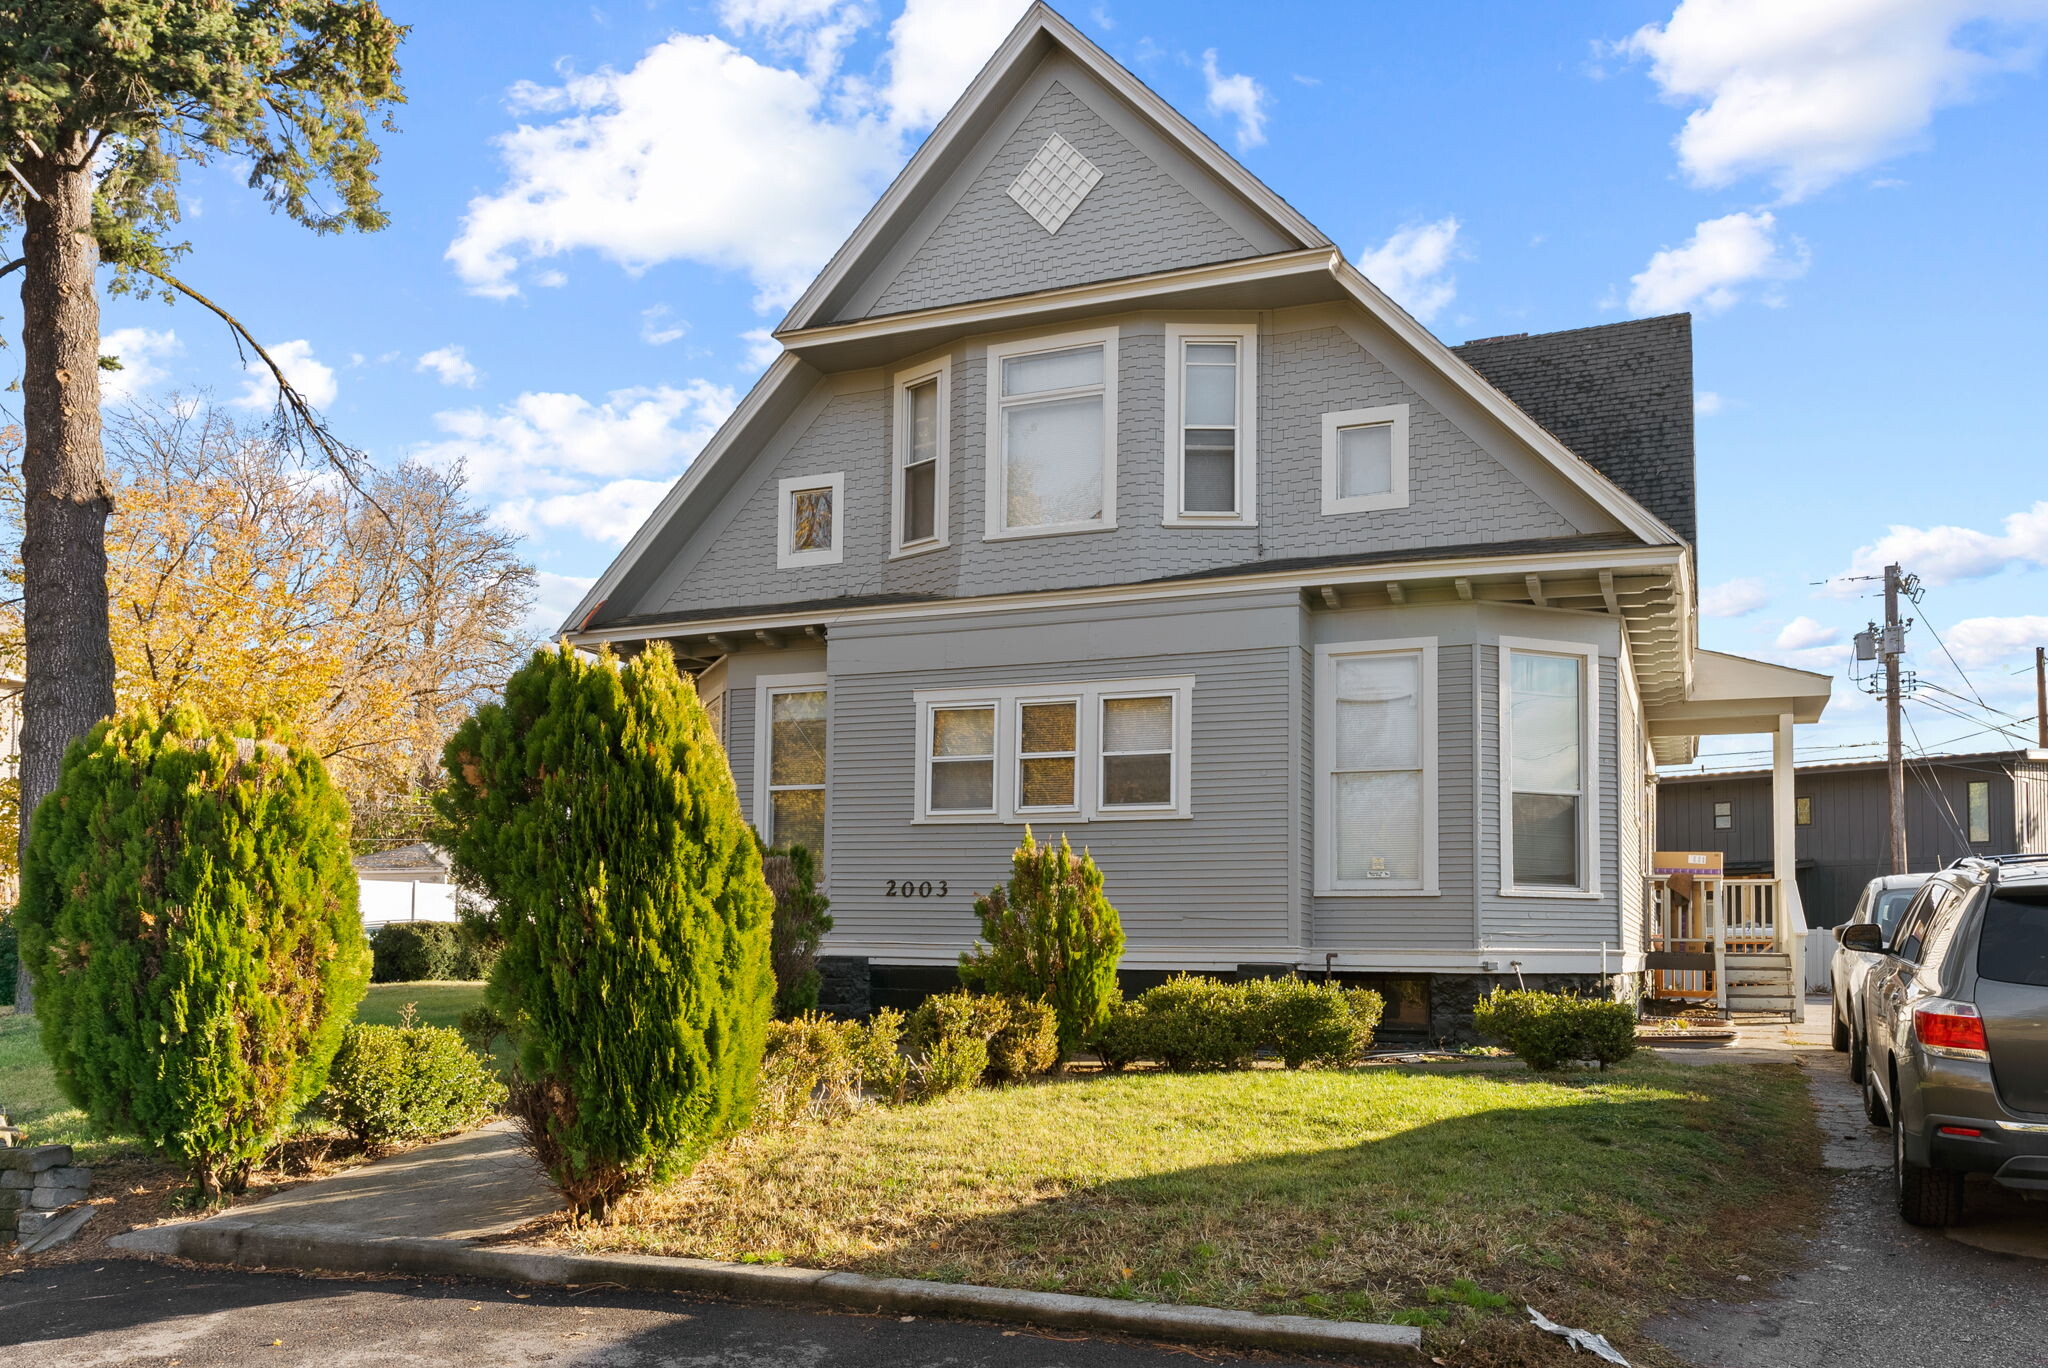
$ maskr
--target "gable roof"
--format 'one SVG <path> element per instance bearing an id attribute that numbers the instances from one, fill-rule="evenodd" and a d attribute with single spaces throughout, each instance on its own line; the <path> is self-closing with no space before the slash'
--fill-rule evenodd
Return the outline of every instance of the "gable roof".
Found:
<path id="1" fill-rule="evenodd" d="M 1145 84 L 1041 0 L 1034 3 L 777 328 L 778 334 L 841 321 L 836 315 L 848 292 L 871 273 L 924 209 L 925 191 L 966 165 L 1010 101 L 1046 57 L 1058 53 L 1070 59 L 1120 97 L 1173 146 L 1186 153 L 1240 199 L 1279 238 L 1279 250 L 1333 246 L 1329 238 Z"/>
<path id="2" fill-rule="evenodd" d="M 1535 335 L 1521 334 L 1470 341 L 1451 349 L 1553 435 L 1691 543 L 1696 541 L 1694 410 L 1690 314 L 1682 313 Z"/>

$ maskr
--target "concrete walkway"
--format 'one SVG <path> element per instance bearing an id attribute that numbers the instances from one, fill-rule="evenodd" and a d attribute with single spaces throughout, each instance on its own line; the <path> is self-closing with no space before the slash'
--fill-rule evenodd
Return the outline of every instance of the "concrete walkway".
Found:
<path id="1" fill-rule="evenodd" d="M 469 1240 L 510 1230 L 560 1209 L 559 1195 L 533 1160 L 512 1123 L 500 1121 L 483 1129 L 434 1143 L 327 1178 L 319 1179 L 223 1215 L 238 1222 L 268 1225 L 313 1225 L 351 1230 L 367 1236 L 402 1236 Z"/>

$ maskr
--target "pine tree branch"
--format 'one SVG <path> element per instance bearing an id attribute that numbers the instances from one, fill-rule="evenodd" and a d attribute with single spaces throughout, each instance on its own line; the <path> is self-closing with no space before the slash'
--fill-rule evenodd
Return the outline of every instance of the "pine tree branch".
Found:
<path id="1" fill-rule="evenodd" d="M 214 313 L 227 324 L 236 340 L 239 354 L 245 345 L 264 364 L 277 387 L 276 418 L 280 434 L 303 452 L 308 441 L 362 500 L 389 524 L 390 515 L 367 490 L 361 477 L 368 461 L 364 454 L 335 438 L 311 403 L 291 384 L 280 366 L 242 322 L 223 307 L 174 276 L 150 259 L 134 260 L 133 266 Z"/>

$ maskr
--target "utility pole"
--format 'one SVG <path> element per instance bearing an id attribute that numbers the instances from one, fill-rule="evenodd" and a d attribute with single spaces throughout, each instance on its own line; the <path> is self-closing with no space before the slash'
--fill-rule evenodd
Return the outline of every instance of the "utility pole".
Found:
<path id="1" fill-rule="evenodd" d="M 2037 740 L 2039 748 L 2048 751 L 2048 648 L 2036 646 L 2037 703 Z"/>
<path id="2" fill-rule="evenodd" d="M 1884 568 L 1884 595 L 1885 621 L 1879 644 L 1885 671 L 1884 696 L 1887 730 L 1889 853 L 1892 874 L 1908 873 L 1902 733 L 1901 657 L 1904 644 L 1904 630 L 1898 614 L 1902 579 L 1900 566 L 1892 563 Z"/>

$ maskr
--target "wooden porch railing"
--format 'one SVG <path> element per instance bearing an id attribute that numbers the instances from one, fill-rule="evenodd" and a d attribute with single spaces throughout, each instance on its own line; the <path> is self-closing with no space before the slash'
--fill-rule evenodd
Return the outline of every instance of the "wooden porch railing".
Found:
<path id="1" fill-rule="evenodd" d="M 1663 998 L 1698 1001 L 1720 1001 L 1719 980 L 1725 976 L 1725 956 L 1777 952 L 1796 953 L 1797 928 L 1782 914 L 1783 900 L 1778 880 L 1768 877 L 1734 877 L 1700 883 L 1690 899 L 1676 898 L 1662 878 L 1651 881 L 1651 950 L 1692 957 L 1700 967 L 1656 969 L 1651 994 Z"/>

